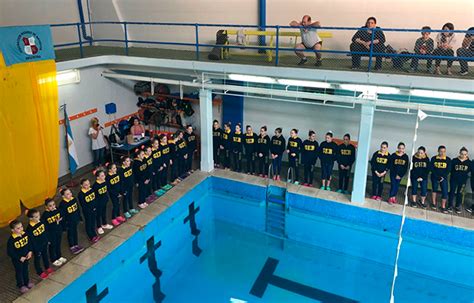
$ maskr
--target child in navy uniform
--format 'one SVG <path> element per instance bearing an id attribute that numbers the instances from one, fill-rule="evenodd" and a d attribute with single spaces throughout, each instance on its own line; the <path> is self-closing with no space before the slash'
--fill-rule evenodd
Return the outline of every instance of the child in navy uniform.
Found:
<path id="1" fill-rule="evenodd" d="M 233 168 L 233 170 L 237 172 L 241 172 L 242 170 L 242 162 L 243 144 L 242 139 L 241 126 L 239 122 L 235 127 L 235 130 L 231 137 L 231 144 Z"/>
<path id="2" fill-rule="evenodd" d="M 343 142 L 339 145 L 337 153 L 337 159 L 339 175 L 339 184 L 337 192 L 342 193 L 349 194 L 348 187 L 349 189 L 349 182 L 351 171 L 352 166 L 355 160 L 355 148 L 350 142 L 350 134 L 345 134 L 343 138 Z"/>
<path id="3" fill-rule="evenodd" d="M 26 230 L 31 244 L 31 248 L 34 256 L 34 265 L 36 272 L 42 279 L 46 279 L 49 274 L 53 273 L 53 269 L 50 267 L 50 263 L 48 255 L 48 245 L 49 241 L 46 232 L 46 228 L 44 223 L 40 221 L 40 212 L 36 209 L 31 209 L 26 213 L 29 219 L 29 223 Z M 42 260 L 44 267 L 44 271 L 41 265 Z"/>
<path id="4" fill-rule="evenodd" d="M 231 165 L 231 155 L 232 137 L 230 125 L 229 123 L 225 123 L 224 126 L 224 130 L 222 133 L 220 149 L 222 153 L 222 162 L 224 169 L 230 169 Z"/>
<path id="5" fill-rule="evenodd" d="M 437 193 L 441 191 L 441 203 L 442 201 L 441 211 L 446 212 L 446 204 L 448 196 L 448 176 L 451 170 L 451 159 L 446 156 L 446 147 L 442 145 L 438 147 L 438 155 L 432 157 L 430 162 L 431 166 L 430 170 L 431 172 L 432 194 L 432 203 L 431 208 L 436 211 L 437 207 Z M 440 191 L 437 189 L 440 188 Z"/>
<path id="6" fill-rule="evenodd" d="M 97 204 L 97 196 L 95 192 L 91 187 L 89 179 L 81 179 L 80 183 L 81 185 L 81 189 L 78 195 L 78 199 L 82 209 L 83 215 L 85 222 L 85 227 L 86 233 L 89 239 L 93 243 L 95 243 L 101 239 L 96 232 Z"/>
<path id="7" fill-rule="evenodd" d="M 178 172 L 177 176 L 179 179 L 183 177 L 185 177 L 186 169 L 187 162 L 190 156 L 190 152 L 192 152 L 192 146 L 190 150 L 188 147 L 182 131 L 177 131 L 176 136 L 175 145 L 176 143 L 176 163 L 178 168 L 177 172 Z"/>
<path id="8" fill-rule="evenodd" d="M 298 130 L 293 128 L 290 132 L 290 138 L 288 139 L 287 150 L 289 161 L 289 166 L 293 169 L 294 175 L 287 177 L 290 179 L 296 184 L 298 184 L 299 172 L 298 162 L 299 162 L 302 145 L 302 141 L 298 136 Z"/>
<path id="9" fill-rule="evenodd" d="M 410 176 L 412 188 L 411 190 L 412 198 L 411 207 L 417 207 L 417 197 L 418 187 L 420 187 L 420 201 L 419 205 L 423 208 L 426 208 L 426 204 L 425 202 L 427 193 L 428 177 L 429 172 L 430 168 L 430 161 L 426 153 L 426 147 L 420 146 L 415 154 L 412 159 L 413 163 L 413 167 L 411 171 Z"/>
<path id="10" fill-rule="evenodd" d="M 280 180 L 281 167 L 282 161 L 282 157 L 285 150 L 286 143 L 285 139 L 282 134 L 282 128 L 276 128 L 274 133 L 276 134 L 271 138 L 270 150 L 272 161 L 272 168 L 274 176 L 274 180 Z"/>
<path id="11" fill-rule="evenodd" d="M 214 166 L 215 168 L 219 167 L 220 161 L 220 150 L 223 130 L 221 129 L 218 121 L 214 119 L 213 124 L 213 154 Z"/>
<path id="12" fill-rule="evenodd" d="M 138 206 L 142 209 L 148 206 L 146 202 L 147 194 L 147 187 L 150 181 L 150 177 L 148 175 L 147 167 L 147 163 L 144 158 L 145 154 L 143 150 L 137 150 L 136 157 L 133 163 L 133 173 L 135 177 L 134 181 L 137 185 L 139 193 L 138 194 Z"/>
<path id="13" fill-rule="evenodd" d="M 170 157 L 171 152 L 168 143 L 168 139 L 166 135 L 162 134 L 159 136 L 160 144 L 162 169 L 161 174 L 161 179 L 160 184 L 163 186 L 168 184 L 168 174 L 171 160 Z"/>
<path id="14" fill-rule="evenodd" d="M 308 134 L 308 138 L 302 144 L 302 150 L 301 154 L 302 154 L 301 162 L 304 167 L 304 178 L 303 185 L 311 187 L 313 186 L 313 179 L 314 175 L 313 170 L 317 160 L 318 154 L 318 149 L 319 145 L 316 139 L 316 135 L 314 131 L 310 130 Z"/>
<path id="15" fill-rule="evenodd" d="M 112 223 L 115 227 L 126 221 L 125 218 L 120 215 L 120 198 L 122 197 L 121 192 L 122 192 L 121 183 L 121 176 L 117 172 L 117 165 L 113 163 L 109 163 L 107 169 L 108 167 L 108 172 L 106 178 L 107 185 L 107 189 L 110 199 L 112 203 Z"/>
<path id="16" fill-rule="evenodd" d="M 62 233 L 64 228 L 60 211 L 56 207 L 55 202 L 52 198 L 45 199 L 45 211 L 42 215 L 41 220 L 45 223 L 46 229 L 47 234 L 50 245 L 49 250 L 50 259 L 55 266 L 60 266 L 67 262 L 67 258 L 62 257 L 61 248 Z"/>
<path id="17" fill-rule="evenodd" d="M 197 142 L 195 132 L 194 134 L 192 125 L 187 125 L 186 127 L 186 131 L 184 134 L 183 138 L 186 143 L 187 147 L 187 152 L 188 156 L 185 163 L 185 172 L 191 173 L 193 171 L 192 167 L 193 163 L 193 157 L 197 150 Z"/>
<path id="18" fill-rule="evenodd" d="M 166 184 L 161 184 L 162 175 L 163 171 L 163 161 L 162 154 L 160 146 L 160 139 L 156 138 L 152 140 L 152 149 L 153 167 L 152 169 L 154 174 L 153 179 L 152 185 L 153 191 L 155 191 L 159 189 Z"/>
<path id="19" fill-rule="evenodd" d="M 386 174 L 389 168 L 389 157 L 390 155 L 388 151 L 388 143 L 385 141 L 381 143 L 380 150 L 374 153 L 371 160 L 372 182 L 372 196 L 371 198 L 381 202 L 382 196 L 384 180 Z"/>
<path id="20" fill-rule="evenodd" d="M 95 192 L 97 201 L 97 212 L 96 225 L 98 234 L 100 235 L 104 234 L 104 228 L 109 230 L 113 228 L 113 226 L 107 223 L 106 216 L 107 206 L 109 199 L 105 171 L 101 170 L 98 170 L 95 172 L 96 180 L 92 187 Z"/>
<path id="21" fill-rule="evenodd" d="M 253 131 L 252 127 L 250 125 L 246 125 L 246 132 L 244 136 L 243 135 L 245 151 L 246 158 L 247 174 L 254 174 L 256 171 L 256 154 L 257 140 L 257 136 Z"/>
<path id="22" fill-rule="evenodd" d="M 78 245 L 78 238 L 77 227 L 81 219 L 80 214 L 78 201 L 73 197 L 72 192 L 69 188 L 61 189 L 60 193 L 62 196 L 62 201 L 60 202 L 59 209 L 62 215 L 67 231 L 67 238 L 71 253 L 76 254 L 81 252 L 85 249 Z"/>
<path id="23" fill-rule="evenodd" d="M 459 156 L 451 161 L 450 187 L 449 200 L 449 204 L 448 211 L 452 212 L 454 207 L 455 212 L 459 214 L 461 213 L 462 196 L 463 194 L 470 170 L 471 162 L 468 156 L 468 150 L 464 147 L 462 147 L 459 152 Z M 456 196 L 456 204 L 453 206 L 454 198 Z"/>
<path id="24" fill-rule="evenodd" d="M 333 132 L 327 132 L 325 137 L 325 141 L 321 142 L 318 154 L 320 159 L 321 167 L 321 174 L 322 184 L 321 189 L 330 191 L 331 189 L 330 185 L 332 177 L 332 173 L 335 162 L 337 158 L 338 145 L 333 141 Z"/>
<path id="25" fill-rule="evenodd" d="M 270 142 L 271 144 L 270 138 L 267 134 L 267 127 L 263 125 L 260 129 L 260 133 L 257 139 L 257 159 L 258 165 L 257 169 L 258 169 L 259 176 L 267 178 L 268 168 L 269 156 L 270 146 Z"/>
<path id="26" fill-rule="evenodd" d="M 133 170 L 131 166 L 131 161 L 130 157 L 126 156 L 122 158 L 122 166 L 120 167 L 121 189 L 121 193 L 123 197 L 122 204 L 123 212 L 126 219 L 128 219 L 132 216 L 139 212 L 134 208 L 133 201 L 133 197 L 134 181 Z"/>
<path id="27" fill-rule="evenodd" d="M 396 196 L 398 192 L 399 186 L 402 179 L 408 170 L 409 166 L 409 159 L 405 152 L 405 145 L 403 142 L 399 142 L 396 153 L 391 154 L 389 160 L 389 164 L 390 176 L 391 184 L 389 197 L 388 202 L 393 204 L 397 204 Z"/>
<path id="28" fill-rule="evenodd" d="M 9 225 L 11 230 L 11 235 L 8 240 L 7 245 L 7 253 L 11 260 L 15 269 L 16 283 L 17 287 L 20 289 L 21 293 L 25 293 L 35 285 L 29 281 L 29 268 L 28 270 L 29 260 L 32 258 L 33 254 L 29 237 L 26 232 L 23 231 L 22 223 L 17 220 L 13 220 Z"/>

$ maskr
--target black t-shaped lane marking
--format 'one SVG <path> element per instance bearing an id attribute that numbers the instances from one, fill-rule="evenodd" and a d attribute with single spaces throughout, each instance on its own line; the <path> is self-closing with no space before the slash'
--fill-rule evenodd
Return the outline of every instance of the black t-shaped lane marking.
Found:
<path id="1" fill-rule="evenodd" d="M 154 239 L 154 235 L 147 240 L 147 251 L 140 259 L 140 263 L 142 263 L 146 260 L 148 260 L 148 266 L 152 274 L 155 278 L 155 282 L 152 286 L 153 292 L 153 298 L 156 303 L 160 303 L 164 300 L 165 296 L 161 290 L 160 278 L 162 274 L 162 270 L 158 269 L 155 252 L 161 245 L 161 240 L 155 244 Z"/>
<path id="2" fill-rule="evenodd" d="M 279 261 L 276 259 L 269 257 L 264 265 L 251 290 L 250 289 L 250 294 L 260 298 L 262 298 L 269 284 L 277 287 L 300 295 L 326 303 L 357 303 L 358 301 L 344 297 L 315 288 L 293 281 L 280 277 L 274 274 Z"/>
<path id="3" fill-rule="evenodd" d="M 99 303 L 107 294 L 108 296 L 108 288 L 105 288 L 99 295 L 97 292 L 97 284 L 95 284 L 87 290 L 85 294 L 86 294 L 86 302 L 89 303 Z"/>
<path id="4" fill-rule="evenodd" d="M 192 242 L 192 252 L 195 256 L 199 256 L 202 252 L 202 250 L 198 245 L 198 235 L 200 234 L 200 230 L 197 228 L 196 219 L 196 215 L 200 209 L 200 207 L 195 208 L 195 205 L 193 201 L 188 207 L 188 214 L 189 215 L 184 218 L 183 224 L 185 224 L 189 221 L 190 225 L 191 233 L 195 237 L 193 241 Z"/>

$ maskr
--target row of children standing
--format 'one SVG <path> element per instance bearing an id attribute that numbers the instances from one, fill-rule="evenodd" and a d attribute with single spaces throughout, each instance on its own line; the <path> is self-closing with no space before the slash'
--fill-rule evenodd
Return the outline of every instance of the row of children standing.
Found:
<path id="1" fill-rule="evenodd" d="M 41 216 L 40 210 L 32 209 L 28 211 L 29 222 L 25 232 L 22 223 L 16 219 L 10 223 L 12 234 L 7 243 L 7 252 L 15 269 L 17 285 L 22 293 L 25 293 L 35 285 L 29 281 L 28 265 L 30 259 L 34 258 L 34 266 L 37 274 L 44 279 L 54 272 L 51 265 L 60 266 L 68 260 L 61 255 L 61 243 L 63 231 L 67 230 L 67 237 L 71 253 L 77 254 L 83 251 L 83 247 L 78 245 L 78 224 L 83 219 L 87 236 L 92 243 L 99 241 L 101 234 L 124 222 L 138 212 L 134 207 L 133 194 L 134 188 L 138 187 L 138 208 L 144 208 L 157 197 L 152 193 L 168 183 L 168 179 L 177 182 L 192 172 L 193 157 L 196 151 L 196 138 L 192 126 L 188 125 L 185 133 L 181 131 L 176 132 L 170 141 L 165 134 L 153 139 L 151 146 L 144 146 L 136 151 L 136 156 L 132 164 L 130 157 L 123 157 L 120 165 L 113 163 L 108 164 L 106 169 L 100 169 L 94 172 L 96 180 L 93 184 L 87 179 L 80 180 L 81 187 L 76 200 L 70 188 L 61 188 L 62 201 L 57 209 L 54 199 L 46 199 L 45 204 L 45 210 Z M 107 204 L 112 201 L 112 213 L 108 220 L 107 215 Z"/>
<path id="2" fill-rule="evenodd" d="M 458 157 L 451 159 L 446 155 L 446 147 L 442 145 L 438 147 L 437 154 L 430 159 L 427 155 L 425 147 L 421 146 L 418 148 L 416 153 L 412 158 L 412 168 L 410 173 L 411 189 L 411 197 L 410 206 L 417 207 L 427 208 L 426 198 L 428 190 L 428 181 L 430 178 L 432 190 L 432 195 L 431 208 L 437 210 L 437 196 L 441 193 L 441 211 L 445 213 L 452 212 L 461 213 L 461 209 L 464 191 L 470 172 L 471 174 L 471 188 L 474 188 L 474 159 L 472 162 L 468 156 L 468 151 L 464 146 L 460 149 Z M 389 173 L 391 184 L 388 203 L 397 203 L 396 198 L 400 183 L 403 178 L 408 171 L 410 165 L 408 156 L 405 152 L 405 144 L 401 142 L 398 144 L 396 153 L 390 154 L 388 151 L 388 143 L 384 141 L 380 144 L 380 149 L 374 153 L 371 160 L 372 178 L 372 199 L 381 200 L 385 176 Z M 470 208 L 466 208 L 468 212 L 473 213 L 474 207 L 473 203 Z M 420 199 L 417 200 L 418 191 L 420 191 Z"/>
<path id="3" fill-rule="evenodd" d="M 284 152 L 288 154 L 289 165 L 292 169 L 291 180 L 299 184 L 299 169 L 300 163 L 304 168 L 303 185 L 313 187 L 314 168 L 319 157 L 321 165 L 322 190 L 331 190 L 331 182 L 334 163 L 338 162 L 339 172 L 339 183 L 338 192 L 348 193 L 350 172 L 355 159 L 355 147 L 351 143 L 349 134 L 344 135 L 343 143 L 339 145 L 334 142 L 332 132 L 326 133 L 325 140 L 319 144 L 316 140 L 316 135 L 314 131 L 309 131 L 308 138 L 304 141 L 298 137 L 298 129 L 292 129 L 287 143 L 282 133 L 282 128 L 276 128 L 274 136 L 270 138 L 267 133 L 267 126 L 261 126 L 259 135 L 255 134 L 251 126 L 247 124 L 245 133 L 242 133 L 241 125 L 237 124 L 233 132 L 229 123 L 224 123 L 224 129 L 220 128 L 218 120 L 213 121 L 213 149 L 216 168 L 221 165 L 226 169 L 232 169 L 238 172 L 242 172 L 242 158 L 246 159 L 246 171 L 250 174 L 257 174 L 262 177 L 267 177 L 271 159 L 272 170 L 275 180 L 280 180 L 282 159 Z"/>

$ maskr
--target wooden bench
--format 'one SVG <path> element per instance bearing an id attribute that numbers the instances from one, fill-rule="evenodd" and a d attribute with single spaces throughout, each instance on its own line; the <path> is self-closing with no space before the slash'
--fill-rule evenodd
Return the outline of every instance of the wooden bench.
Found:
<path id="1" fill-rule="evenodd" d="M 268 62 L 272 62 L 274 55 L 274 50 L 276 42 L 276 31 L 245 30 L 243 32 L 245 38 L 243 44 L 231 43 L 228 42 L 226 45 L 243 47 L 250 46 L 254 47 L 256 49 L 263 49 L 265 50 L 264 54 L 265 54 Z M 289 47 L 297 48 L 298 40 L 301 36 L 299 31 L 285 32 L 280 30 L 279 35 L 279 44 L 282 44 L 281 37 L 289 37 L 291 42 L 291 38 L 294 38 L 294 44 Z M 259 37 L 264 36 L 269 38 L 264 46 L 258 44 L 258 42 L 254 42 L 250 41 L 250 37 Z M 230 48 L 223 47 L 221 57 L 225 59 L 230 58 Z M 236 42 L 239 30 L 227 30 L 227 36 L 236 36 L 231 39 Z M 325 39 L 332 38 L 332 33 L 328 32 L 318 32 L 318 34 L 321 39 Z M 271 49 L 266 49 L 267 48 L 273 48 Z"/>

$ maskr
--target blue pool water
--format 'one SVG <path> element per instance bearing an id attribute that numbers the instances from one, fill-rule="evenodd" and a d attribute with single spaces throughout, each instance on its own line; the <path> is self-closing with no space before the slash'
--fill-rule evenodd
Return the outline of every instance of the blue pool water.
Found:
<path id="1" fill-rule="evenodd" d="M 217 178 L 209 177 L 56 296 L 49 302 L 69 302 L 73 297 L 75 302 L 321 302 L 389 302 L 400 217 L 384 213 L 293 194 L 286 195 L 290 210 L 286 218 L 286 241 L 265 234 L 265 188 Z M 395 302 L 474 302 L 474 240 L 472 232 L 415 220 L 407 219 L 403 243 L 399 263 L 400 270 L 395 289 Z"/>

